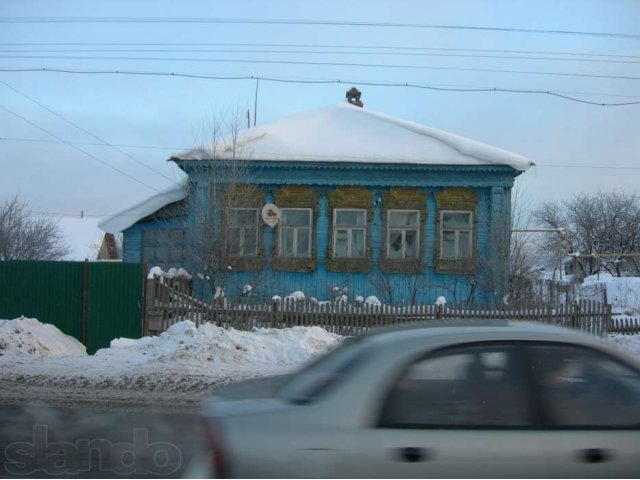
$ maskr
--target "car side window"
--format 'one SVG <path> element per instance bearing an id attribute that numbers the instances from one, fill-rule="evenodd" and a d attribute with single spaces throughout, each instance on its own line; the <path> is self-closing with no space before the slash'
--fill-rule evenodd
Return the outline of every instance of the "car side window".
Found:
<path id="1" fill-rule="evenodd" d="M 588 348 L 560 345 L 540 345 L 530 347 L 530 368 L 534 377 L 551 424 L 560 427 L 603 428 L 640 427 L 640 374 L 636 371 L 617 360 L 605 354 Z"/>
<path id="2" fill-rule="evenodd" d="M 383 427 L 393 428 L 466 427 L 515 427 L 532 425 L 532 409 L 522 369 L 514 347 L 506 345 L 481 345 L 483 346 L 451 348 L 430 355 L 411 364 L 392 385 L 383 406 L 379 425 Z"/>

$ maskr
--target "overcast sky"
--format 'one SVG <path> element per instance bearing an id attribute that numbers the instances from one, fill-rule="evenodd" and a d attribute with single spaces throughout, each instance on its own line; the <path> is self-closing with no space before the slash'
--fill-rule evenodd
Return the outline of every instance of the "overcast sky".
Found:
<path id="1" fill-rule="evenodd" d="M 199 142 L 211 113 L 228 107 L 254 111 L 256 80 L 216 80 L 154 75 L 6 71 L 26 69 L 194 74 L 223 77 L 259 76 L 257 123 L 262 124 L 289 114 L 341 102 L 350 85 L 362 90 L 365 107 L 461 135 L 527 156 L 539 164 L 519 177 L 518 184 L 533 203 L 568 198 L 579 192 L 601 190 L 637 191 L 640 180 L 640 105 L 601 107 L 541 94 L 496 92 L 457 92 L 370 85 L 364 83 L 408 83 L 436 87 L 549 91 L 596 103 L 640 102 L 640 2 L 600 0 L 583 1 L 339 1 L 305 2 L 283 1 L 64 1 L 0 0 L 0 27 L 0 190 L 2 199 L 18 193 L 34 210 L 58 217 L 74 248 L 75 259 L 86 255 L 88 244 L 97 242 L 97 216 L 112 214 L 146 198 L 179 177 L 178 168 L 166 162 L 171 153 Z M 265 80 L 342 80 L 344 84 L 285 83 Z M 267 23 L 263 20 L 311 21 L 315 24 Z M 72 18 L 73 22 L 50 21 L 52 16 Z M 89 22 L 87 17 L 110 18 L 109 22 Z M 478 28 L 426 28 L 433 25 Z M 73 220 L 82 210 L 89 219 Z M 236 19 L 238 23 L 219 23 L 219 19 Z M 337 25 L 330 22 L 362 23 L 358 25 Z"/>

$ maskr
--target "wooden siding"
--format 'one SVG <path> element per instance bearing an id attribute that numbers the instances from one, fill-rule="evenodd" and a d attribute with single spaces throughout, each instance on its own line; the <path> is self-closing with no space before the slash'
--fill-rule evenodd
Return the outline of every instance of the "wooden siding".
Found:
<path id="1" fill-rule="evenodd" d="M 175 229 L 180 228 L 184 228 L 185 223 L 185 219 L 171 219 L 173 220 L 147 221 L 143 223 L 136 223 L 123 232 L 123 261 L 128 262 L 139 263 L 143 261 L 142 256 L 142 236 L 143 231 L 153 231 Z M 164 265 L 159 261 L 155 259 L 148 259 L 146 260 L 150 267 L 156 265 L 166 268 L 171 267 L 178 267 L 181 265 Z"/>
<path id="2" fill-rule="evenodd" d="M 491 237 L 496 225 L 508 227 L 509 218 L 499 213 L 507 211 L 508 193 L 516 173 L 508 167 L 415 167 L 380 165 L 349 166 L 290 162 L 286 169 L 281 165 L 276 168 L 257 162 L 251 165 L 250 177 L 263 193 L 264 201 L 278 204 L 284 186 L 301 187 L 284 189 L 285 192 L 306 191 L 318 196 L 314 211 L 314 270 L 310 272 L 290 271 L 276 271 L 271 268 L 277 236 L 277 228 L 262 227 L 262 241 L 265 265 L 262 271 L 230 273 L 226 293 L 230 296 L 239 295 L 247 282 L 254 287 L 253 295 L 268 300 L 274 295 L 285 296 L 297 290 L 321 300 L 331 299 L 333 287 L 348 288 L 350 297 L 374 295 L 385 301 L 384 294 L 374 285 L 379 274 L 384 245 L 384 221 L 385 201 L 378 201 L 392 189 L 412 188 L 424 196 L 425 221 L 421 225 L 423 244 L 422 267 L 420 271 L 422 288 L 415 294 L 407 284 L 408 275 L 397 273 L 385 274 L 392 285 L 394 303 L 406 303 L 412 301 L 431 303 L 441 294 L 451 301 L 465 301 L 470 293 L 469 279 L 457 273 L 435 271 L 436 264 L 438 224 L 436 194 L 447 187 L 464 189 L 472 192 L 476 199 L 475 237 L 477 256 L 484 259 L 492 259 Z M 330 196 L 337 186 L 366 188 L 372 199 L 370 227 L 368 231 L 371 260 L 371 272 L 332 272 L 327 270 L 327 257 L 331 239 Z M 124 261 L 140 261 L 141 241 L 141 228 L 162 228 L 168 224 L 147 222 L 143 225 L 137 224 L 124 231 Z M 207 197 L 208 181 L 202 170 L 186 163 L 183 168 L 191 175 L 189 202 L 196 202 Z M 493 301 L 494 293 L 475 291 L 473 301 L 487 304 Z M 197 279 L 194 283 L 194 293 L 205 298 L 211 297 L 205 284 Z M 190 231 L 196 224 L 193 208 L 189 208 Z M 183 266 L 197 275 L 197 269 L 189 265 Z M 495 207 L 492 201 L 500 199 L 501 204 Z M 294 201 L 291 195 L 285 195 L 286 201 Z"/>

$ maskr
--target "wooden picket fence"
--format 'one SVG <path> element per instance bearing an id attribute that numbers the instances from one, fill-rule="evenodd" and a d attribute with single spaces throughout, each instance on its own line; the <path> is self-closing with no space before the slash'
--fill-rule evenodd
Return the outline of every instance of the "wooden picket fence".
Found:
<path id="1" fill-rule="evenodd" d="M 635 335 L 640 334 L 640 318 L 629 317 L 627 316 L 618 317 L 614 316 L 612 319 L 611 326 L 608 333 L 616 333 L 626 335 Z"/>
<path id="2" fill-rule="evenodd" d="M 197 325 L 208 322 L 221 326 L 244 330 L 249 330 L 255 327 L 278 328 L 297 326 L 318 326 L 340 335 L 353 335 L 382 326 L 440 319 L 469 319 L 524 320 L 564 326 L 595 335 L 610 333 L 633 334 L 640 333 L 640 319 L 622 318 L 613 318 L 610 305 L 594 301 L 587 301 L 556 307 L 513 307 L 497 309 L 440 307 L 428 304 L 402 307 L 384 305 L 354 304 L 328 302 L 314 303 L 307 301 L 285 301 L 262 303 L 249 303 L 227 299 L 223 302 L 206 302 L 193 298 L 189 293 L 166 283 L 154 282 L 147 289 L 147 298 L 145 312 L 145 334 L 160 333 L 179 321 L 190 320 Z"/>

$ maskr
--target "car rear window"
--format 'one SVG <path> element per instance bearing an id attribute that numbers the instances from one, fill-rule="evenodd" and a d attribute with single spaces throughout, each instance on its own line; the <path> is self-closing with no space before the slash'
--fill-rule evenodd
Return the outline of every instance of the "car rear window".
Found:
<path id="1" fill-rule="evenodd" d="M 310 403 L 317 399 L 328 390 L 336 385 L 368 355 L 370 348 L 364 348 L 359 337 L 348 337 L 336 348 L 305 367 L 294 375 L 279 391 L 279 396 L 293 403 L 302 404 Z"/>

